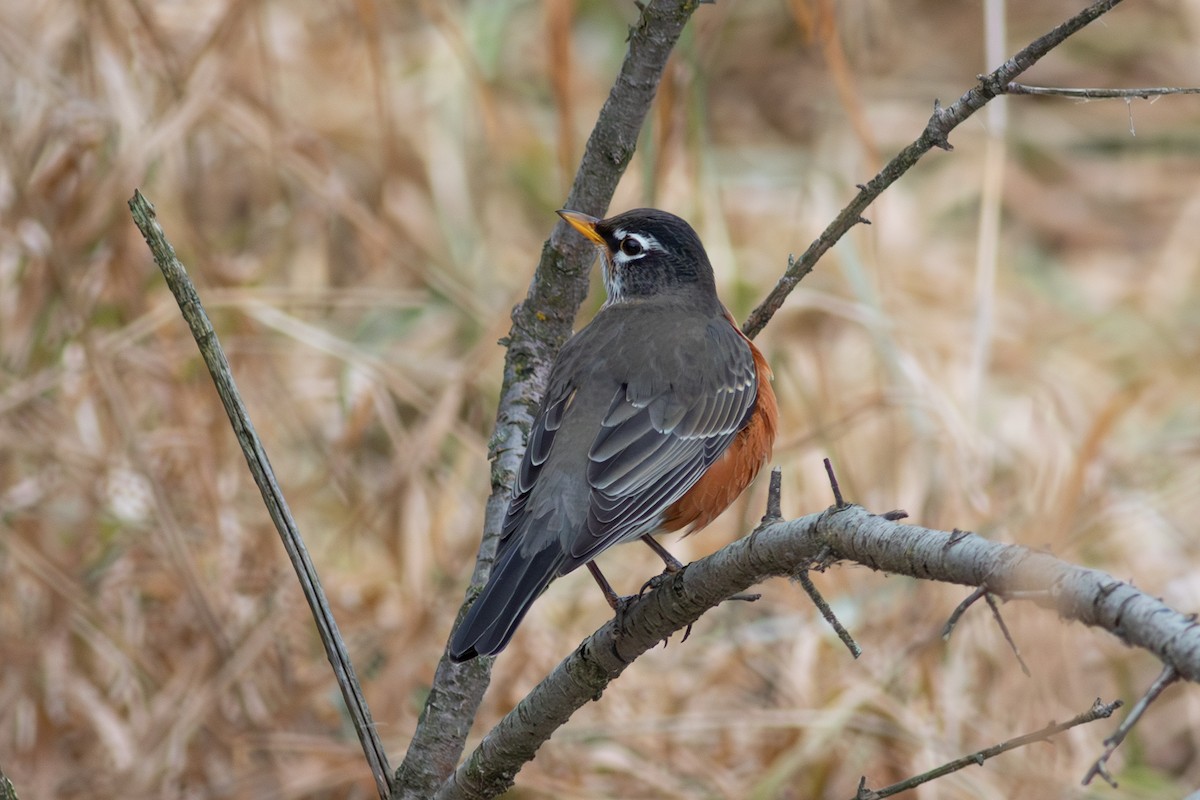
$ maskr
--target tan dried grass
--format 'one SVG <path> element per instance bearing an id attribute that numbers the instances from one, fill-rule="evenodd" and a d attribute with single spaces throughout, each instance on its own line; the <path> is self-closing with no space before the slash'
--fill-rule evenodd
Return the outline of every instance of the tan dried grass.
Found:
<path id="1" fill-rule="evenodd" d="M 198 282 L 335 607 L 390 753 L 401 756 L 472 565 L 489 478 L 486 456 L 510 307 L 522 294 L 581 142 L 619 61 L 628 9 L 486 4 L 279 4 L 213 1 L 180 5 L 11 4 L 0 13 L 0 266 L 0 762 L 25 797 L 371 797 L 371 786 L 301 599 L 193 346 L 124 209 L 134 186 L 145 190 Z M 973 274 L 985 136 L 973 122 L 890 192 L 804 284 L 761 338 L 778 378 L 786 512 L 806 513 L 830 502 L 819 459 L 832 456 L 848 496 L 877 510 L 905 506 L 922 525 L 970 528 L 1112 571 L 1186 609 L 1197 608 L 1200 422 L 1200 203 L 1194 99 L 1146 103 L 1011 102 L 991 360 L 977 401 L 969 388 Z M 650 654 L 553 739 L 520 777 L 520 797 L 847 797 L 863 772 L 876 786 L 1085 709 L 1096 695 L 1132 699 L 1158 670 L 1152 658 L 1019 605 L 1004 609 L 1034 678 L 1023 677 L 986 614 L 973 612 L 947 645 L 936 634 L 963 591 L 840 568 L 816 578 L 867 652 L 853 663 L 795 587 L 773 581 L 758 604 L 724 607 L 699 622 L 691 640 Z M 669 72 L 647 139 L 613 206 L 656 204 L 691 218 L 703 234 L 734 312 L 743 316 L 870 171 L 851 121 L 888 153 L 922 128 L 930 97 L 954 98 L 981 67 L 975 6 L 853 4 L 836 9 L 846 62 L 834 65 L 867 117 L 841 106 L 820 51 L 795 27 L 804 3 L 705 6 Z M 1200 83 L 1196 20 L 1176 6 L 1129 4 L 1044 63 L 1030 80 L 1077 85 Z M 585 576 L 570 575 L 546 594 L 500 661 L 475 731 L 480 735 L 608 613 Z M 1117 759 L 1127 797 L 1175 796 L 1199 782 L 1200 699 L 1188 686 L 1172 688 Z M 1095 725 L 920 790 L 922 798 L 1084 796 L 1075 784 L 1110 727 Z M 762 512 L 759 485 L 707 533 L 670 546 L 693 558 L 746 531 Z M 1068 3 L 1012 5 L 1010 42 L 1022 43 L 1068 13 Z M 636 576 L 654 568 L 638 549 L 603 556 Z M 571 48 L 547 48 L 544 35 L 570 27 Z"/>

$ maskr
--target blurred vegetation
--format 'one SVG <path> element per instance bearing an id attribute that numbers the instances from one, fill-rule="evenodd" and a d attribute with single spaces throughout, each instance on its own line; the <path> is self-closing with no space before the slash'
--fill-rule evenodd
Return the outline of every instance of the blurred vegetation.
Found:
<path id="1" fill-rule="evenodd" d="M 621 59 L 633 4 L 588 0 L 356 3 L 238 1 L 73 3 L 50 0 L 0 10 L 0 763 L 23 797 L 371 797 L 374 791 L 298 589 L 189 335 L 128 215 L 126 199 L 141 187 L 196 280 L 325 582 L 392 758 L 401 756 L 472 567 L 489 480 L 486 458 L 510 309 L 522 296 L 593 119 Z M 820 458 L 832 457 L 848 498 L 879 511 L 902 506 L 923 526 L 968 528 L 1113 572 L 1186 611 L 1200 603 L 1200 101 L 1185 96 L 1150 102 L 1011 99 L 998 180 L 985 180 L 989 119 L 979 115 L 890 192 L 808 278 L 759 340 L 777 374 L 785 514 L 807 513 L 830 503 Z M 513 797 L 841 798 L 864 774 L 874 787 L 1086 709 L 1095 697 L 1135 699 L 1160 669 L 1150 656 L 1018 604 L 1005 613 L 1034 677 L 1024 678 L 987 614 L 973 612 L 946 644 L 939 628 L 964 591 L 838 568 L 816 579 L 867 652 L 853 663 L 796 586 L 772 582 L 760 603 L 722 608 L 699 622 L 690 640 L 650 654 L 555 737 L 521 775 Z M 734 315 L 743 316 L 864 180 L 924 126 L 933 98 L 956 99 L 984 69 L 982 9 L 975 3 L 792 0 L 703 6 L 680 46 L 614 210 L 648 203 L 682 214 L 701 232 Z M 1111 728 L 1101 723 L 922 788 L 921 798 L 1175 797 L 1200 784 L 1200 691 L 1171 687 L 1115 759 L 1121 790 L 1077 786 Z M 1028 83 L 1077 86 L 1200 85 L 1200 10 L 1194 2 L 1127 2 L 1034 68 Z M 500 661 L 474 733 L 479 737 L 609 612 L 586 575 L 569 575 L 546 593 Z M 667 544 L 685 560 L 747 532 L 763 511 L 761 484 L 703 535 Z M 1074 12 L 1077 2 L 1009 3 L 1009 53 Z M 621 548 L 603 557 L 636 588 L 658 565 L 645 548 Z M 984 358 L 974 348 L 981 299 L 995 309 Z M 987 208 L 999 214 L 995 250 L 978 247 Z M 993 259 L 996 280 L 975 286 L 979 260 Z"/>

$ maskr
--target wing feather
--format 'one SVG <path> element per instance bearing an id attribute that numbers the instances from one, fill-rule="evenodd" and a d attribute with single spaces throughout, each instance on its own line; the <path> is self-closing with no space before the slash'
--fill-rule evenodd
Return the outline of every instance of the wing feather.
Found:
<path id="1" fill-rule="evenodd" d="M 509 539 L 522 525 L 526 516 L 526 508 L 533 488 L 549 455 L 557 433 L 560 429 L 565 415 L 575 394 L 575 387 L 565 384 L 552 396 L 547 396 L 543 407 L 535 419 L 530 431 L 528 444 L 520 464 L 501 532 L 501 542 Z"/>
<path id="2" fill-rule="evenodd" d="M 685 494 L 721 455 L 748 421 L 757 400 L 757 373 L 749 346 L 726 319 L 709 322 L 704 351 L 681 363 L 675 375 L 664 375 L 661 370 L 645 376 L 633 375 L 616 389 L 589 453 L 587 478 L 591 491 L 586 527 L 568 549 L 560 574 L 575 568 L 617 542 L 649 532 L 661 525 L 665 511 Z"/>

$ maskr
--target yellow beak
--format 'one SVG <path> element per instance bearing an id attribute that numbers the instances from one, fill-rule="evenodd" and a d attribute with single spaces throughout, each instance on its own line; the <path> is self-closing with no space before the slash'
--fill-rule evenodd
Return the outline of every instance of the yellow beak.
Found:
<path id="1" fill-rule="evenodd" d="M 574 228 L 594 243 L 601 246 L 607 246 L 604 238 L 596 230 L 596 226 L 601 220 L 581 212 L 566 210 L 558 210 L 558 215 Z"/>

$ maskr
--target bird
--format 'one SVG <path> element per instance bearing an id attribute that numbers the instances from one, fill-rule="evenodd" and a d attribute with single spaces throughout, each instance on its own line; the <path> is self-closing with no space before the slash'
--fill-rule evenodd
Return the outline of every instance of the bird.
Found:
<path id="1" fill-rule="evenodd" d="M 713 268 L 698 235 L 684 219 L 660 209 L 638 208 L 603 219 L 569 209 L 556 213 L 597 247 L 607 299 L 592 320 L 565 343 L 551 367 L 544 396 L 535 415 L 513 487 L 490 576 L 450 638 L 447 653 L 453 663 L 503 651 L 529 609 L 552 580 L 586 564 L 615 610 L 620 600 L 593 560 L 614 544 L 641 539 L 661 555 L 669 573 L 683 567 L 651 534 L 662 532 L 692 533 L 711 523 L 751 483 L 770 456 L 777 428 L 778 408 L 767 361 L 718 298 Z"/>

